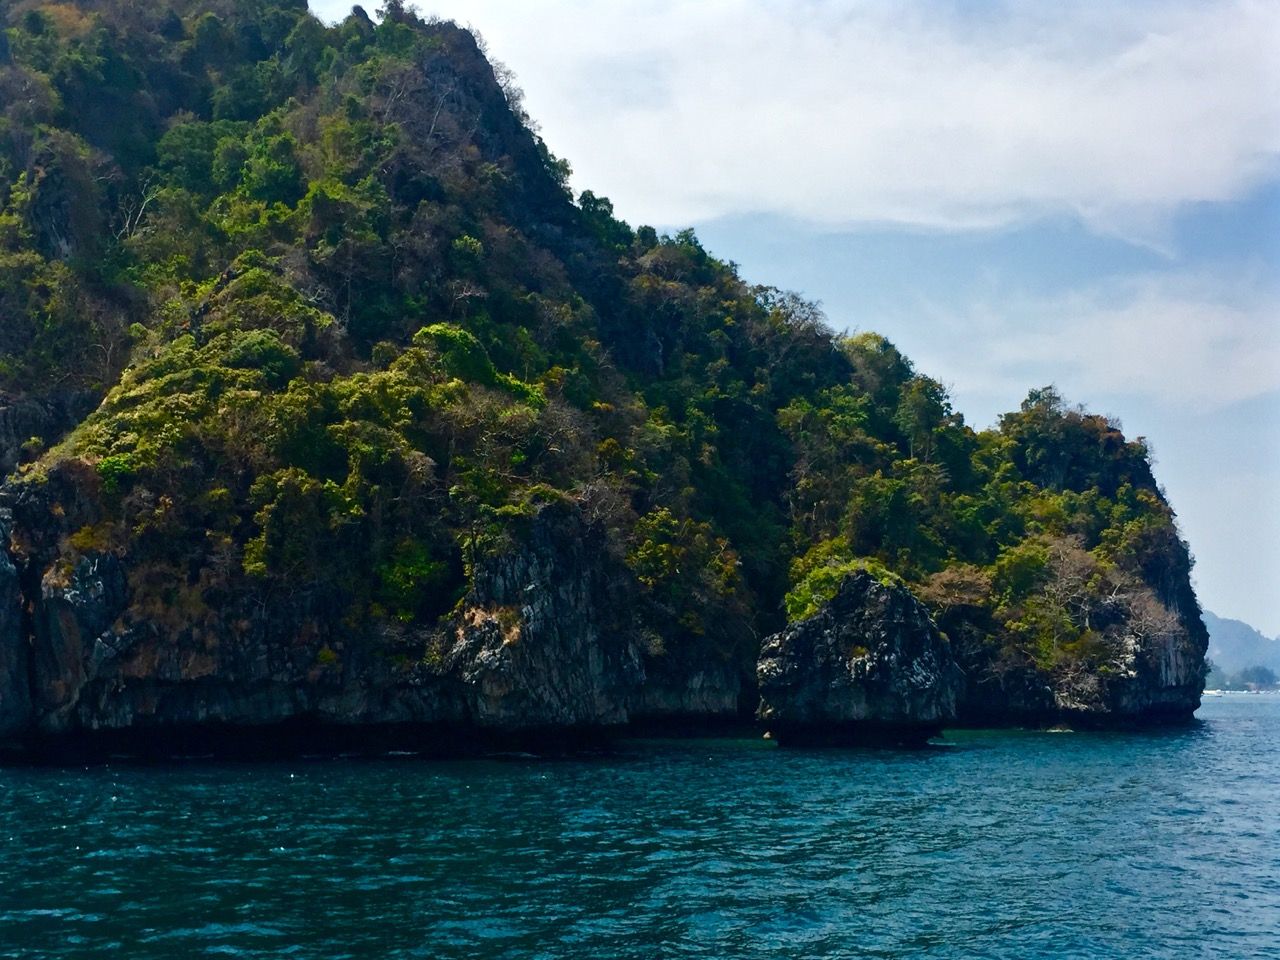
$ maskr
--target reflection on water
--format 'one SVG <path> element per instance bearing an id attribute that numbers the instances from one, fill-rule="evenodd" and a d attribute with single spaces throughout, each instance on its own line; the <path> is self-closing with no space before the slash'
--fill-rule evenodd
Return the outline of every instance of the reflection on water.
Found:
<path id="1" fill-rule="evenodd" d="M 1158 733 L 954 732 L 934 751 L 788 752 L 759 741 L 635 741 L 612 756 L 577 760 L 353 761 L 0 771 L 0 957 L 92 956 L 115 950 L 128 957 L 629 957 L 1091 957 L 1280 957 L 1280 697 L 1228 697 L 1207 701 L 1197 727 Z"/>

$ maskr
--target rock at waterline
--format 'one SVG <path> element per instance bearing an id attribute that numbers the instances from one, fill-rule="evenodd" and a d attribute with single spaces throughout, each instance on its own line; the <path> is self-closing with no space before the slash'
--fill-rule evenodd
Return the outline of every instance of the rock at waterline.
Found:
<path id="1" fill-rule="evenodd" d="M 867 572 L 847 576 L 836 593 L 814 616 L 793 623 L 764 641 L 757 667 L 761 698 L 759 716 L 782 743 L 854 743 L 879 740 L 920 741 L 937 732 L 944 723 L 954 719 L 964 680 L 947 643 L 923 606 L 904 585 L 882 583 Z"/>

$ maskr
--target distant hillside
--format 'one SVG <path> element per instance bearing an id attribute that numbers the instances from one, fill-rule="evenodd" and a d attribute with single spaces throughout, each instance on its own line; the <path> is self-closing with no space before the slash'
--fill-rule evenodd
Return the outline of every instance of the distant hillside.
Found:
<path id="1" fill-rule="evenodd" d="M 1203 619 L 1210 635 L 1209 657 L 1218 670 L 1226 674 L 1233 674 L 1252 666 L 1263 666 L 1280 673 L 1280 639 L 1269 638 L 1251 626 L 1239 620 L 1222 618 L 1208 611 L 1203 611 Z"/>

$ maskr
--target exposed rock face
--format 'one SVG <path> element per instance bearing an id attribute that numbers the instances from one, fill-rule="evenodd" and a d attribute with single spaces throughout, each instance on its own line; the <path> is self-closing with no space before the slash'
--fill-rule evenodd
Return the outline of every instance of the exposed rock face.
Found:
<path id="1" fill-rule="evenodd" d="M 109 672 L 102 669 L 119 654 L 116 639 L 110 628 L 126 603 L 125 578 L 118 559 L 112 554 L 83 555 L 69 571 L 56 564 L 44 572 L 35 619 L 33 697 L 39 706 L 41 725 L 57 728 L 66 724 L 80 701 L 82 689 L 89 680 Z"/>
<path id="2" fill-rule="evenodd" d="M 528 539 L 519 549 L 488 561 L 479 570 L 464 609 L 443 644 L 440 660 L 461 683 L 465 718 L 482 727 L 570 727 L 620 724 L 628 720 L 627 704 L 644 677 L 626 590 L 630 585 L 601 532 L 588 526 L 577 511 L 565 506 L 545 507 L 535 520 Z"/>
<path id="3" fill-rule="evenodd" d="M 17 571 L 3 547 L 8 539 L 7 518 L 0 514 L 0 743 L 25 729 L 30 717 L 29 672 L 30 649 L 21 621 L 21 597 Z"/>
<path id="4" fill-rule="evenodd" d="M 0 744 L 36 735 L 78 735 L 94 731 L 259 726 L 298 720 L 314 728 L 412 724 L 442 730 L 510 732 L 610 727 L 638 720 L 733 718 L 745 693 L 741 665 L 690 650 L 666 654 L 646 622 L 637 584 L 608 536 L 570 502 L 544 506 L 506 549 L 478 561 L 471 590 L 457 611 L 431 630 L 383 624 L 351 629 L 317 597 L 257 595 L 245 585 L 192 606 L 178 594 L 161 611 L 137 605 L 129 556 L 70 545 L 70 534 L 97 522 L 91 499 L 75 496 L 83 482 L 55 473 L 10 495 L 16 518 L 0 515 L 0 541 L 9 546 L 11 528 L 21 534 L 0 557 Z M 1093 615 L 1111 651 L 1104 668 L 1047 673 L 1032 663 L 1007 662 L 985 645 L 976 607 L 944 621 L 955 650 L 909 590 L 857 573 L 819 613 L 765 640 L 757 666 L 761 719 L 786 742 L 923 737 L 955 719 L 968 723 L 1117 722 L 1188 717 L 1200 701 L 1205 641 L 1192 595 L 1174 594 L 1167 603 L 1145 586 Z"/>
<path id="5" fill-rule="evenodd" d="M 975 644 L 959 643 L 960 660 L 970 680 L 959 705 L 959 722 L 972 726 L 1043 726 L 1060 722 L 1089 727 L 1190 720 L 1200 703 L 1204 680 L 1204 645 L 1195 639 L 1195 632 L 1163 607 L 1154 616 L 1134 616 L 1123 621 L 1115 636 L 1108 638 L 1109 655 L 1103 669 L 1067 668 L 1045 671 L 1024 659 L 1013 658 Z"/>
<path id="6" fill-rule="evenodd" d="M 977 603 L 948 603 L 938 621 L 951 640 L 968 682 L 959 705 L 959 722 L 974 726 L 1073 724 L 1084 726 L 1106 726 L 1190 720 L 1201 701 L 1208 639 L 1189 580 L 1189 560 L 1185 545 L 1172 538 L 1152 550 L 1149 559 L 1155 575 L 1144 581 L 1132 575 L 1118 574 L 1109 589 L 1094 593 L 1080 589 L 1080 568 L 1091 574 L 1093 567 L 1079 567 L 1074 574 L 1056 561 L 1046 591 L 1072 596 L 1076 627 L 1091 638 L 1090 647 L 1067 656 L 1045 657 L 1037 664 L 1027 652 L 1001 648 L 989 642 L 995 631 L 989 608 Z"/>
<path id="7" fill-rule="evenodd" d="M 1199 705 L 1204 682 L 1206 642 L 1196 637 L 1195 625 L 1200 625 L 1198 614 L 1191 626 L 1151 594 L 1144 591 L 1123 601 L 1123 615 L 1111 643 L 1111 658 L 1105 671 L 1092 671 L 1058 677 L 1054 687 L 1054 705 L 1065 719 L 1088 723 L 1102 723 L 1189 720 Z"/>
<path id="8" fill-rule="evenodd" d="M 905 587 L 884 585 L 865 572 L 847 577 L 836 594 L 816 615 L 794 623 L 764 641 L 758 666 L 761 705 L 759 715 L 782 741 L 841 742 L 880 732 L 927 735 L 955 717 L 957 699 L 963 689 L 963 677 L 946 642 L 924 608 Z"/>
<path id="9" fill-rule="evenodd" d="M 711 660 L 688 666 L 650 659 L 646 663 L 645 682 L 633 701 L 631 712 L 633 719 L 659 721 L 695 717 L 728 719 L 738 715 L 744 692 L 742 672 L 733 662 Z"/>
<path id="10" fill-rule="evenodd" d="M 328 725 L 419 724 L 466 730 L 518 731 L 609 726 L 624 723 L 644 677 L 626 592 L 633 587 L 602 533 L 588 525 L 572 504 L 545 506 L 509 551 L 482 561 L 461 611 L 430 632 L 381 628 L 350 636 L 294 598 L 277 598 L 269 609 L 248 597 L 233 597 L 201 621 L 173 629 L 132 608 L 127 562 L 109 553 L 83 553 L 72 563 L 34 553 L 26 559 L 41 575 L 38 597 L 33 598 L 33 642 L 29 644 L 22 628 L 17 572 L 5 554 L 0 566 L 0 739 L 13 740 L 29 729 L 45 735 L 150 728 L 269 724 L 292 720 Z"/>

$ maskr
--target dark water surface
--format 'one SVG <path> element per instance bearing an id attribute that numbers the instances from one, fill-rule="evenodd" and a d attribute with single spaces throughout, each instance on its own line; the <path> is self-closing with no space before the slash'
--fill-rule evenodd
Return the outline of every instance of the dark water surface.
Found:
<path id="1" fill-rule="evenodd" d="M 0 957 L 380 957 L 633 958 L 678 957 L 1280 957 L 1280 696 L 1228 697 L 1206 701 L 1196 728 L 1156 734 L 955 732 L 944 748 L 920 752 L 787 752 L 760 741 L 635 742 L 615 756 L 555 761 L 347 761 L 0 770 Z"/>

